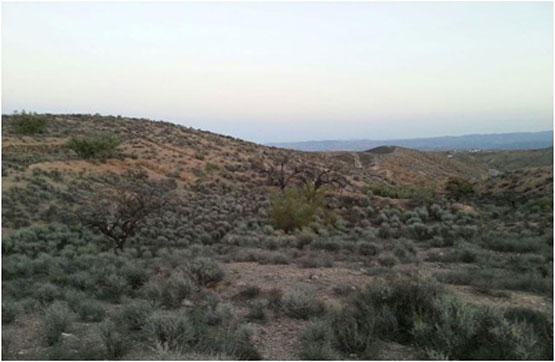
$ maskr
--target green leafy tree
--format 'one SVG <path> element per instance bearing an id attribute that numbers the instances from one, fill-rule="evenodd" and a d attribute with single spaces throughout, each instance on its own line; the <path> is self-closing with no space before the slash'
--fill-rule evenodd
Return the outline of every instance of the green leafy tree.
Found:
<path id="1" fill-rule="evenodd" d="M 269 213 L 271 220 L 276 228 L 289 232 L 306 226 L 312 222 L 317 214 L 323 212 L 324 208 L 324 196 L 325 188 L 316 189 L 313 183 L 308 183 L 300 187 L 286 189 L 283 193 L 277 194 L 272 197 Z"/>
<path id="2" fill-rule="evenodd" d="M 474 189 L 471 183 L 465 179 L 452 177 L 447 182 L 445 187 L 445 191 L 447 196 L 458 201 L 467 196 L 474 194 Z"/>

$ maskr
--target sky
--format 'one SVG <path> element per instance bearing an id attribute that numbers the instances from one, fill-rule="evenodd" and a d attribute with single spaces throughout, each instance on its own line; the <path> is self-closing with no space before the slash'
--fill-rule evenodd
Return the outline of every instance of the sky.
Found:
<path id="1" fill-rule="evenodd" d="M 305 2 L 301 3 L 149 3 L 109 2 L 87 3 L 4 3 L 2 7 L 2 110 L 4 114 L 19 110 L 56 113 L 94 113 L 140 117 L 168 121 L 261 143 L 269 142 L 338 139 L 390 139 L 485 133 L 549 130 L 553 127 L 553 10 L 550 2 L 366 3 Z"/>

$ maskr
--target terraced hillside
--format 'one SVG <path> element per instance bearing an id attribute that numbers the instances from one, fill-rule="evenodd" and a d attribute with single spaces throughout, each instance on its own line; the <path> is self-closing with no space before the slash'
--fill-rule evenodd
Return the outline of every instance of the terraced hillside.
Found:
<path id="1" fill-rule="evenodd" d="M 298 152 L 269 147 L 165 122 L 94 115 L 20 115 L 3 115 L 2 134 L 2 354 L 4 359 L 281 359 L 552 359 L 553 225 L 552 164 L 529 169 L 507 164 L 502 176 L 490 176 L 488 161 L 463 153 L 421 152 L 399 147 L 382 147 L 364 152 Z"/>

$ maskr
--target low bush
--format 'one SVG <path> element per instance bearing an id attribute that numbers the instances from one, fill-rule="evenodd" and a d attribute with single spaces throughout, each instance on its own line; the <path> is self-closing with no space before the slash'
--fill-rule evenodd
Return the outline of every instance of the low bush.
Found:
<path id="1" fill-rule="evenodd" d="M 142 329 L 145 325 L 146 321 L 153 311 L 153 305 L 146 300 L 138 299 L 131 300 L 125 300 L 121 312 L 115 317 L 117 324 L 121 325 L 125 328 L 130 331 L 138 331 Z"/>
<path id="2" fill-rule="evenodd" d="M 393 341 L 403 344 L 411 344 L 419 349 L 424 357 L 430 358 L 503 360 L 512 359 L 550 359 L 553 351 L 548 348 L 552 343 L 552 333 L 543 322 L 537 322 L 535 318 L 526 317 L 527 321 L 512 321 L 506 318 L 501 311 L 483 306 L 475 306 L 463 303 L 448 294 L 437 284 L 430 281 L 405 278 L 376 282 L 353 294 L 346 304 L 328 310 L 322 324 L 309 326 L 303 333 L 302 339 L 316 342 L 323 348 L 328 345 L 345 356 L 369 359 L 375 358 L 381 341 Z M 309 351 L 317 351 L 317 346 L 314 342 Z M 547 333 L 537 332 L 542 327 Z"/>
<path id="3" fill-rule="evenodd" d="M 197 285 L 188 274 L 180 270 L 174 270 L 165 284 L 161 296 L 161 303 L 165 306 L 171 308 L 179 307 L 184 299 L 190 297 L 197 289 Z"/>
<path id="4" fill-rule="evenodd" d="M 300 346 L 299 357 L 303 360 L 339 360 L 340 356 L 331 345 L 330 341 L 332 332 L 329 328 L 328 323 L 324 320 L 318 320 L 309 323 L 307 327 L 302 331 L 300 339 Z"/>
<path id="5" fill-rule="evenodd" d="M 125 278 L 119 275 L 111 274 L 107 271 L 103 273 L 97 278 L 96 296 L 100 299 L 110 301 L 115 303 L 119 302 L 122 297 L 129 294 L 131 290 L 130 286 Z"/>
<path id="6" fill-rule="evenodd" d="M 315 316 L 321 315 L 324 310 L 324 304 L 311 293 L 300 290 L 294 290 L 287 293 L 282 297 L 281 305 L 283 312 L 289 317 L 297 319 L 308 319 Z"/>
<path id="7" fill-rule="evenodd" d="M 378 257 L 378 262 L 381 266 L 388 267 L 392 267 L 399 263 L 399 262 L 398 258 L 394 255 L 390 253 L 386 253 L 381 255 Z"/>
<path id="8" fill-rule="evenodd" d="M 262 300 L 256 300 L 249 303 L 249 307 L 248 312 L 245 317 L 246 320 L 251 321 L 262 323 L 266 322 L 268 318 L 266 310 L 268 306 L 266 301 Z"/>
<path id="9" fill-rule="evenodd" d="M 103 320 L 106 313 L 100 302 L 93 299 L 89 299 L 89 296 L 85 293 L 77 291 L 72 290 L 66 293 L 65 298 L 69 305 L 71 309 L 79 315 L 80 320 L 87 322 L 98 322 Z"/>
<path id="10" fill-rule="evenodd" d="M 198 285 L 203 286 L 216 283 L 222 280 L 225 274 L 222 268 L 213 260 L 209 258 L 203 257 L 198 257 L 187 263 L 186 268 L 188 272 L 195 280 Z"/>
<path id="11" fill-rule="evenodd" d="M 56 301 L 46 308 L 41 321 L 40 329 L 40 333 L 45 343 L 50 346 L 59 341 L 62 332 L 67 332 L 72 323 L 76 317 L 65 302 Z"/>
<path id="12" fill-rule="evenodd" d="M 129 343 L 129 339 L 126 333 L 120 328 L 111 320 L 108 320 L 100 324 L 99 328 L 102 341 L 106 350 L 106 356 L 110 359 L 118 359 L 124 356 L 130 347 Z"/>
<path id="13" fill-rule="evenodd" d="M 89 135 L 72 137 L 66 142 L 65 146 L 75 152 L 81 157 L 86 159 L 111 157 L 113 154 L 120 141 L 111 135 L 103 134 L 93 134 Z"/>
<path id="14" fill-rule="evenodd" d="M 47 122 L 47 118 L 43 115 L 32 113 L 27 113 L 24 111 L 20 112 L 22 113 L 12 116 L 13 121 L 13 125 L 17 133 L 25 135 L 32 135 L 43 132 L 46 126 Z"/>
<path id="15" fill-rule="evenodd" d="M 374 256 L 378 254 L 381 250 L 381 247 L 376 244 L 377 243 L 369 242 L 362 242 L 358 244 L 358 251 L 360 255 L 369 256 Z"/>
<path id="16" fill-rule="evenodd" d="M 333 267 L 333 257 L 326 253 L 322 252 L 320 253 L 310 253 L 298 259 L 297 262 L 302 268 L 328 268 Z"/>
<path id="17" fill-rule="evenodd" d="M 436 197 L 435 191 L 431 188 L 408 185 L 392 186 L 384 184 L 372 184 L 367 187 L 367 192 L 373 195 L 390 198 L 397 199 L 410 199 L 419 202 L 432 202 Z"/>
<path id="18" fill-rule="evenodd" d="M 260 294 L 260 288 L 257 286 L 247 286 L 243 288 L 234 296 L 234 299 L 245 300 L 253 299 L 257 298 Z"/>
<path id="19" fill-rule="evenodd" d="M 171 349 L 183 348 L 192 345 L 196 340 L 196 333 L 194 324 L 185 314 L 177 314 L 161 311 L 155 311 L 146 321 L 144 328 L 147 335 L 154 341 L 161 344 L 166 345 Z"/>
<path id="20" fill-rule="evenodd" d="M 13 322 L 21 311 L 21 308 L 19 304 L 12 300 L 7 299 L 3 299 L 2 302 L 2 323 L 8 324 Z"/>
<path id="21" fill-rule="evenodd" d="M 40 302 L 44 304 L 48 304 L 56 299 L 60 299 L 63 295 L 63 291 L 57 286 L 51 283 L 47 282 L 47 283 L 42 284 L 35 290 L 34 297 Z"/>

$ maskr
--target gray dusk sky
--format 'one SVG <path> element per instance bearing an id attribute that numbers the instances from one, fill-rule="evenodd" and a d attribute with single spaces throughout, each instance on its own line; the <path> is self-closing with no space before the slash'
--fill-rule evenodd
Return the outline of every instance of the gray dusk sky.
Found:
<path id="1" fill-rule="evenodd" d="M 173 122 L 258 142 L 334 139 L 377 139 L 541 130 L 553 129 L 553 74 L 552 3 L 545 2 L 352 3 L 228 3 L 7 3 L 2 3 L 2 100 L 4 114 L 19 110 L 58 113 L 95 113 L 143 117 Z"/>

